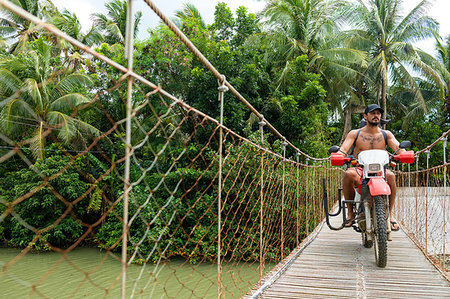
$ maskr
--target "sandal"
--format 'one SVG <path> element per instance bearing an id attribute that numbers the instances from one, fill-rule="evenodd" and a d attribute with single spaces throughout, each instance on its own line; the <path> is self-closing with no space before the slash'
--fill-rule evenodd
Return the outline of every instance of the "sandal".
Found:
<path id="1" fill-rule="evenodd" d="M 353 218 L 349 219 L 346 219 L 344 227 L 352 227 L 353 225 L 354 223 L 355 225 L 355 219 Z"/>
<path id="2" fill-rule="evenodd" d="M 390 221 L 391 225 L 391 231 L 399 231 L 400 228 L 398 224 L 396 224 L 398 223 L 394 221 Z"/>

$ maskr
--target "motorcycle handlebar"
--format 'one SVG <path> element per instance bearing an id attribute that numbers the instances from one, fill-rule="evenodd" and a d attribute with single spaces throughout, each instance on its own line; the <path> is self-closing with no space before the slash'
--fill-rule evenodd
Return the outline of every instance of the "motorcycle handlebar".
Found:
<path id="1" fill-rule="evenodd" d="M 393 160 L 398 161 L 401 163 L 405 163 L 410 164 L 414 163 L 415 159 L 414 151 L 406 151 L 394 156 Z"/>
<path id="2" fill-rule="evenodd" d="M 332 166 L 341 166 L 345 163 L 347 163 L 351 161 L 352 159 L 352 157 L 346 157 L 339 153 L 331 153 L 330 159 Z"/>
<path id="3" fill-rule="evenodd" d="M 345 162 L 346 163 L 350 163 L 355 160 L 356 161 L 353 156 L 343 156 L 342 154 L 338 153 L 331 153 L 330 159 L 332 167 L 333 166 L 343 166 Z M 415 160 L 414 151 L 406 151 L 394 156 L 393 155 L 393 160 L 402 163 L 412 164 Z"/>

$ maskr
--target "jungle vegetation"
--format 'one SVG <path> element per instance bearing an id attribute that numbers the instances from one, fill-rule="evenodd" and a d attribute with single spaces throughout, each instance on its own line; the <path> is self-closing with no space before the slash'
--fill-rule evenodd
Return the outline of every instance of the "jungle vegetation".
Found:
<path id="1" fill-rule="evenodd" d="M 401 14 L 401 0 L 346 1 L 342 0 L 266 0 L 267 6 L 257 16 L 242 6 L 233 12 L 224 2 L 216 5 L 213 24 L 207 24 L 193 4 L 185 4 L 174 16 L 175 23 L 206 57 L 227 79 L 278 131 L 303 152 L 316 157 L 326 157 L 329 146 L 338 144 L 350 129 L 356 128 L 365 106 L 372 103 L 381 104 L 391 122 L 386 125 L 400 140 L 409 139 L 415 149 L 422 149 L 450 128 L 450 37 L 439 37 L 439 25 L 427 15 L 428 1 L 422 1 L 411 11 Z M 8 204 L 42 184 L 41 174 L 55 177 L 51 187 L 41 189 L 15 207 L 15 213 L 21 215 L 20 219 L 9 215 L 0 222 L 0 239 L 9 246 L 23 247 L 32 246 L 37 251 L 71 245 L 88 230 L 81 223 L 93 223 L 108 211 L 106 200 L 123 196 L 123 160 L 117 163 L 112 171 L 108 171 L 115 159 L 124 156 L 126 82 L 120 80 L 122 73 L 3 8 L 0 19 L 0 214 L 5 212 Z M 135 19 L 134 71 L 204 113 L 218 119 L 217 80 L 165 25 L 161 24 L 154 28 L 143 28 L 141 24 L 142 12 L 136 12 Z M 106 4 L 107 14 L 93 14 L 91 28 L 82 28 L 75 12 L 57 9 L 49 0 L 13 0 L 16 4 L 116 62 L 126 65 L 124 53 L 125 20 L 127 12 L 126 0 L 113 0 Z M 140 162 L 131 168 L 132 181 L 139 181 L 143 169 L 149 168 L 145 184 L 136 186 L 134 211 L 147 200 L 149 189 L 157 188 L 163 176 L 169 185 L 183 180 L 197 182 L 197 188 L 208 187 L 208 177 L 214 174 L 214 167 L 207 172 L 183 171 L 192 162 L 180 159 L 177 170 L 171 168 L 171 161 L 186 149 L 181 136 L 170 140 L 169 150 L 159 155 L 158 172 L 151 167 L 159 150 L 165 145 L 164 131 L 160 131 L 137 156 Z M 150 102 L 133 121 L 133 142 L 140 143 L 168 109 L 167 103 L 159 104 L 160 97 L 144 95 L 153 90 L 145 86 L 132 97 L 134 107 Z M 257 143 L 258 119 L 228 92 L 225 96 L 225 126 Z M 161 251 L 168 246 L 170 254 L 208 256 L 214 253 L 214 247 L 199 248 L 194 238 L 204 243 L 217 237 L 192 224 L 187 224 L 174 238 L 183 245 L 160 243 Z M 107 248 L 118 248 L 122 225 L 121 202 L 115 212 L 110 212 L 83 242 Z M 172 195 L 178 202 L 182 196 L 179 190 L 173 194 L 161 187 L 154 195 L 156 204 L 148 206 L 142 213 L 152 218 Z M 439 55 L 435 57 L 416 48 L 414 42 L 434 36 Z M 189 156 L 194 157 L 208 141 L 208 127 L 198 131 L 198 142 L 187 149 Z M 177 208 L 181 214 L 183 209 L 203 219 L 202 228 L 212 228 L 208 218 L 208 206 L 191 211 L 187 205 Z M 170 230 L 164 223 L 172 216 L 168 213 L 152 226 L 151 240 L 157 239 L 162 230 Z M 131 229 L 138 241 L 148 224 L 138 218 Z M 267 147 L 280 154 L 281 148 L 273 134 L 267 132 Z M 23 222 L 40 229 L 57 224 L 37 237 Z M 442 156 L 442 149 L 432 151 L 430 164 L 438 164 Z M 67 218 L 57 220 L 67 209 L 67 202 L 76 203 Z M 140 41 L 137 32 L 148 29 L 149 38 Z M 197 166 L 206 166 L 215 153 L 211 152 Z M 199 195 L 192 193 L 182 200 L 194 203 Z M 204 196 L 209 204 L 215 199 L 213 190 Z M 165 120 L 167 126 L 181 121 L 175 117 Z M 186 137 L 191 124 L 185 123 L 181 127 Z M 181 231 L 195 230 L 189 240 Z M 21 154 L 7 155 L 17 146 Z M 114 125 L 114 132 L 103 137 Z"/>

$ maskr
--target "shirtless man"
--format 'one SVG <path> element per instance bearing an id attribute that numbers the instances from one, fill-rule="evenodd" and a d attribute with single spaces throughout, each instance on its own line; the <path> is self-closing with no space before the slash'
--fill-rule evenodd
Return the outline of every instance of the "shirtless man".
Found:
<path id="1" fill-rule="evenodd" d="M 383 111 L 381 107 L 375 104 L 371 104 L 366 107 L 364 114 L 364 118 L 366 121 L 366 126 L 360 129 L 350 131 L 339 150 L 345 153 L 349 153 L 353 145 L 353 156 L 357 157 L 360 152 L 371 149 L 385 149 L 387 144 L 392 150 L 400 152 L 405 151 L 404 149 L 399 149 L 399 143 L 393 134 L 389 131 L 385 131 L 380 128 L 379 125 Z M 354 189 L 358 186 L 360 179 L 360 175 L 355 167 L 346 169 L 343 178 L 343 191 L 345 199 L 353 200 L 355 193 Z M 396 192 L 396 182 L 394 173 L 388 169 L 386 172 L 386 178 L 391 190 L 391 194 L 389 197 L 389 212 L 391 224 L 391 230 L 395 231 L 399 229 L 398 224 L 393 220 L 391 212 L 395 202 Z M 347 203 L 347 207 L 348 213 L 347 220 L 351 221 L 346 225 L 350 227 L 355 216 L 353 210 L 352 204 Z"/>

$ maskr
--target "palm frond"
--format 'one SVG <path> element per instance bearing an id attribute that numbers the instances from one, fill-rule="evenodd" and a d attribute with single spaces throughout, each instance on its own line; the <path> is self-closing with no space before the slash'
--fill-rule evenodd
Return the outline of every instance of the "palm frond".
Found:
<path id="1" fill-rule="evenodd" d="M 97 27 L 93 26 L 91 28 L 85 36 L 84 35 L 83 41 L 86 45 L 91 46 L 99 44 L 104 41 L 104 39 L 103 35 L 99 31 Z"/>
<path id="2" fill-rule="evenodd" d="M 58 98 L 64 95 L 71 93 L 75 90 L 80 87 L 87 87 L 91 86 L 93 82 L 91 77 L 87 75 L 82 73 L 77 72 L 68 75 L 62 78 L 54 87 L 52 91 L 52 98 Z"/>
<path id="3" fill-rule="evenodd" d="M 67 115 L 58 111 L 52 111 L 48 113 L 48 122 L 50 126 L 54 127 L 57 132 L 57 137 L 65 143 L 68 144 L 77 136 L 77 131 L 74 125 L 70 120 L 72 119 Z"/>
<path id="4" fill-rule="evenodd" d="M 206 28 L 206 24 L 204 20 L 199 11 L 195 5 L 191 3 L 184 3 L 183 8 L 182 10 L 178 10 L 175 12 L 175 16 L 180 19 L 183 20 L 193 18 L 193 19 L 197 19 L 199 22 L 201 27 Z"/>
<path id="5" fill-rule="evenodd" d="M 69 115 L 55 111 L 51 111 L 48 116 L 49 121 L 49 125 L 53 126 L 57 132 L 57 137 L 65 143 L 68 144 L 76 138 L 83 132 L 96 137 L 102 133 L 98 129 L 91 125 L 78 119 L 70 117 Z"/>
<path id="6" fill-rule="evenodd" d="M 397 64 L 396 70 L 401 76 L 402 77 L 402 81 L 407 83 L 409 87 L 410 91 L 413 95 L 413 99 L 419 103 L 421 108 L 423 112 L 427 113 L 427 107 L 421 91 L 415 79 L 411 75 L 403 64 L 399 63 Z"/>
<path id="7" fill-rule="evenodd" d="M 50 111 L 54 111 L 63 113 L 68 114 L 72 113 L 75 109 L 81 105 L 85 104 L 90 102 L 89 99 L 84 96 L 80 94 L 74 93 L 70 94 L 68 94 L 61 97 L 60 97 L 52 102 L 49 106 Z"/>
<path id="8" fill-rule="evenodd" d="M 72 118 L 71 121 L 78 131 L 87 133 L 91 135 L 92 136 L 97 137 L 101 135 L 101 133 L 98 129 L 86 122 L 84 122 L 79 119 Z"/>
<path id="9" fill-rule="evenodd" d="M 39 111 L 43 111 L 45 109 L 44 106 L 45 104 L 41 94 L 40 87 L 39 89 L 38 83 L 35 79 L 31 78 L 27 78 L 22 82 L 24 83 L 23 88 L 27 95 L 31 98 L 36 108 L 37 106 Z"/>
<path id="10" fill-rule="evenodd" d="M 20 99 L 14 99 L 4 106 L 2 108 L 0 112 L 0 123 L 2 128 L 6 134 L 15 138 L 18 133 L 28 129 L 28 125 L 32 124 L 35 121 L 40 120 L 37 116 L 30 105 L 24 101 Z"/>
<path id="11" fill-rule="evenodd" d="M 6 98 L 12 95 L 18 91 L 19 91 L 22 85 L 22 81 L 13 73 L 8 69 L 4 68 L 0 68 L 0 107 L 6 104 L 9 101 Z"/>
<path id="12" fill-rule="evenodd" d="M 45 134 L 44 123 L 42 122 L 41 121 L 38 127 L 35 131 L 34 130 L 33 136 L 30 141 L 30 151 L 31 149 L 33 155 L 36 159 L 40 159 L 44 158 L 45 140 L 44 132 Z"/>
<path id="13" fill-rule="evenodd" d="M 402 32 L 408 27 L 412 24 L 419 22 L 427 12 L 429 8 L 430 4 L 430 2 L 426 0 L 423 0 L 420 2 L 411 10 L 409 12 L 397 25 L 394 31 L 400 33 Z"/>

